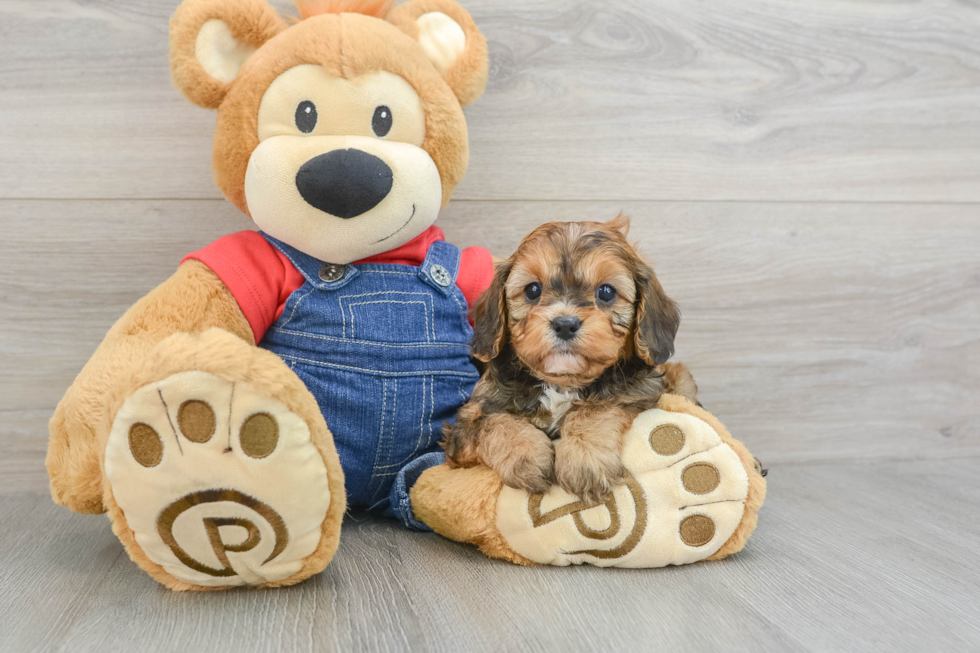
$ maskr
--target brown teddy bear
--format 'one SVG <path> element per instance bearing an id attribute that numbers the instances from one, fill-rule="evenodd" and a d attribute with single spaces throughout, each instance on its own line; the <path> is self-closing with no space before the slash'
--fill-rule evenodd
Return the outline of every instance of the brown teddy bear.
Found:
<path id="1" fill-rule="evenodd" d="M 121 316 L 61 401 L 53 417 L 47 463 L 54 501 L 82 513 L 107 513 L 133 561 L 173 590 L 290 585 L 324 569 L 337 549 L 343 515 L 348 504 L 397 519 L 407 527 L 475 543 L 490 555 L 524 563 L 660 566 L 726 555 L 741 548 L 752 529 L 765 487 L 748 454 L 708 413 L 670 395 L 635 421 L 625 462 L 639 485 L 617 489 L 611 504 L 589 505 L 570 502 L 559 489 L 537 497 L 503 486 L 491 470 L 446 468 L 438 443 L 443 422 L 452 420 L 480 377 L 467 348 L 473 332 L 467 313 L 494 276 L 491 256 L 484 248 L 459 249 L 445 242 L 434 222 L 467 168 L 468 140 L 462 107 L 481 95 L 487 79 L 487 44 L 468 14 L 452 0 L 411 0 L 391 10 L 391 0 L 324 0 L 299 3 L 303 19 L 290 25 L 262 0 L 185 0 L 171 20 L 171 65 L 176 85 L 193 103 L 218 110 L 213 162 L 217 186 L 261 229 L 227 236 L 186 257 L 174 275 Z M 669 460 L 711 449 L 730 478 L 723 489 L 731 508 L 696 545 L 678 536 L 680 497 L 662 505 L 643 498 L 651 492 L 676 491 Z M 666 423 L 680 434 L 681 449 L 658 459 L 650 433 Z M 613 520 L 598 545 L 579 524 Z"/>

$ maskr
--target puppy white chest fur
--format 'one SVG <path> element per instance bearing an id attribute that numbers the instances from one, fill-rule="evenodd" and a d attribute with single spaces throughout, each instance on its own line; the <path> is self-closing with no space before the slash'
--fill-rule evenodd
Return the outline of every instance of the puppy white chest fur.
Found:
<path id="1" fill-rule="evenodd" d="M 550 434 L 556 431 L 561 420 L 571 407 L 573 402 L 580 398 L 579 391 L 572 389 L 564 389 L 552 384 L 543 384 L 540 400 L 542 407 L 550 413 L 550 422 L 544 426 L 544 430 Z"/>

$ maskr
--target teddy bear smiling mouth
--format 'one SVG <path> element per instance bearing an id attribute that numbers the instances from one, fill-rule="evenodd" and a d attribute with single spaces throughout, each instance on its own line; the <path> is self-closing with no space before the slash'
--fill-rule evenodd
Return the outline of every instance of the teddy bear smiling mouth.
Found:
<path id="1" fill-rule="evenodd" d="M 388 235 L 374 242 L 379 243 L 389 239 L 394 236 L 401 231 L 411 222 L 414 217 L 416 210 L 416 205 L 413 203 L 411 215 L 405 223 L 395 231 Z"/>

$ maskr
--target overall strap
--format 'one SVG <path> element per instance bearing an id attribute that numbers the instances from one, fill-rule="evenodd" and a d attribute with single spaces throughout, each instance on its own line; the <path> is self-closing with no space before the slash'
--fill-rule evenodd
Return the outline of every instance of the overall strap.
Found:
<path id="1" fill-rule="evenodd" d="M 291 246 L 260 231 L 260 235 L 285 256 L 289 260 L 311 285 L 321 290 L 335 290 L 345 286 L 356 278 L 360 273 L 355 266 L 339 264 L 326 263 L 306 254 Z"/>
<path id="2" fill-rule="evenodd" d="M 461 256 L 460 250 L 452 244 L 442 241 L 436 241 L 431 244 L 425 259 L 419 269 L 419 278 L 425 283 L 444 295 L 449 295 L 452 291 L 458 275 Z"/>

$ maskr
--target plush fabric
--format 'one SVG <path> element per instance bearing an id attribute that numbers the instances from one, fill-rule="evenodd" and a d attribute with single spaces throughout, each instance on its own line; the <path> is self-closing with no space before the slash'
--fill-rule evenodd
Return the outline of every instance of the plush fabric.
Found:
<path id="1" fill-rule="evenodd" d="M 51 421 L 47 463 L 54 500 L 79 512 L 109 512 L 114 529 L 135 562 L 173 589 L 207 589 L 242 584 L 272 586 L 293 583 L 323 568 L 335 552 L 346 495 L 337 450 L 317 403 L 302 380 L 277 356 L 254 346 L 303 278 L 259 234 L 233 236 L 188 258 L 172 277 L 133 306 L 116 323 L 59 404 Z M 276 156 L 272 163 L 295 165 L 297 170 L 254 166 L 260 178 L 283 177 L 272 194 L 294 194 L 313 214 L 307 229 L 332 217 L 353 225 L 357 243 L 337 231 L 328 235 L 334 250 L 351 259 L 382 260 L 417 266 L 419 284 L 452 297 L 452 323 L 465 332 L 467 306 L 490 281 L 490 254 L 478 247 L 456 255 L 451 279 L 445 266 L 427 268 L 415 259 L 443 235 L 430 225 L 466 170 L 469 142 L 459 98 L 474 99 L 485 83 L 486 45 L 467 14 L 447 0 L 436 7 L 445 17 L 429 16 L 413 39 L 411 16 L 401 9 L 398 26 L 383 19 L 392 3 L 381 0 L 336 0 L 302 3 L 303 20 L 290 25 L 264 0 L 184 0 L 170 21 L 171 68 L 175 85 L 192 103 L 219 110 L 212 154 L 215 180 L 228 199 L 249 215 L 245 176 L 260 140 L 260 107 L 274 82 L 313 71 L 327 92 L 321 117 L 284 102 L 268 124 L 286 127 L 288 142 L 310 156 Z M 427 206 L 425 220 L 397 239 L 371 229 L 372 221 L 358 218 L 380 209 L 388 199 L 387 222 Z M 426 198 L 405 193 L 424 172 L 429 185 Z M 396 201 L 383 179 L 386 168 L 403 191 Z M 317 136 L 317 119 L 325 126 L 351 133 Z M 298 170 L 316 166 L 312 180 L 296 182 Z M 363 187 L 358 195 L 337 177 L 341 173 Z M 262 220 L 290 220 L 273 206 Z M 455 295 L 445 289 L 462 265 Z M 377 107 L 365 81 L 379 85 Z M 333 165 L 345 156 L 359 166 Z M 463 391 L 439 391 L 465 401 Z"/>
<path id="2" fill-rule="evenodd" d="M 498 474 L 485 466 L 464 469 L 450 469 L 446 464 L 431 468 L 422 474 L 411 490 L 412 505 L 416 519 L 426 524 L 436 532 L 452 540 L 476 544 L 487 556 L 504 559 L 522 565 L 535 564 L 513 550 L 496 526 L 497 510 L 497 500 L 503 486 Z"/>
<path id="3" fill-rule="evenodd" d="M 445 81 L 453 90 L 461 105 L 465 106 L 476 100 L 485 90 L 489 68 L 486 41 L 467 11 L 451 0 L 418 0 L 395 7 L 387 19 L 417 41 L 420 37 L 419 18 L 427 14 L 438 13 L 449 17 L 462 28 L 465 38 L 466 47 L 462 53 L 444 73 Z"/>
<path id="4" fill-rule="evenodd" d="M 260 341 L 269 327 L 280 316 L 287 298 L 304 283 L 305 279 L 286 257 L 273 247 L 257 231 L 243 231 L 227 235 L 188 255 L 180 262 L 198 261 L 215 273 L 227 287 L 248 321 L 256 344 Z"/>
<path id="5" fill-rule="evenodd" d="M 387 15 L 396 0 L 296 0 L 295 4 L 299 10 L 301 18 L 306 19 L 314 15 L 338 13 L 357 13 L 384 19 Z"/>
<path id="6" fill-rule="evenodd" d="M 449 539 L 475 544 L 488 555 L 520 564 L 591 564 L 599 566 L 652 567 L 720 559 L 741 550 L 757 524 L 757 513 L 765 497 L 765 480 L 756 470 L 752 456 L 712 415 L 680 396 L 664 395 L 655 409 L 639 415 L 625 438 L 623 461 L 629 473 L 625 485 L 618 486 L 604 504 L 587 505 L 556 487 L 540 496 L 504 486 L 493 471 L 483 466 L 451 469 L 445 464 L 425 471 L 411 492 L 415 516 Z"/>
<path id="7" fill-rule="evenodd" d="M 298 569 L 283 577 L 255 584 L 269 587 L 293 584 L 323 569 L 336 552 L 346 501 L 343 473 L 330 432 L 311 393 L 281 359 L 223 330 L 210 329 L 197 333 L 176 333 L 146 352 L 106 399 L 109 410 L 102 424 L 99 452 L 101 460 L 103 502 L 113 523 L 113 530 L 123 543 L 131 558 L 158 581 L 171 588 L 181 590 L 222 589 L 240 582 L 217 584 L 189 583 L 174 576 L 144 551 L 114 494 L 114 486 L 105 475 L 105 450 L 118 411 L 144 387 L 155 391 L 168 385 L 194 398 L 219 391 L 213 382 L 196 389 L 193 381 L 201 383 L 200 376 L 182 381 L 174 375 L 210 375 L 229 384 L 238 383 L 248 388 L 253 398 L 239 409 L 247 413 L 253 410 L 274 411 L 281 420 L 281 413 L 291 413 L 301 422 L 319 460 L 310 460 L 307 465 L 323 465 L 330 503 L 319 525 L 320 535 L 312 550 L 299 560 Z M 199 469 L 183 464 L 171 484 L 178 485 L 195 472 L 205 487 L 247 486 L 248 478 L 261 470 L 233 469 L 226 478 L 217 477 L 204 458 Z M 260 473 L 252 478 L 257 489 L 278 477 Z M 150 420 L 146 412 L 132 406 L 139 416 L 129 416 L 127 420 Z M 295 502 L 308 500 L 294 487 Z M 279 479 L 283 491 L 289 490 L 288 479 Z M 310 477 L 297 468 L 300 478 Z M 309 457 L 309 453 L 301 451 L 297 455 Z M 279 407 L 271 408 L 270 398 Z M 157 423 L 167 423 L 166 416 Z M 200 264 L 190 263 L 191 270 Z"/>
<path id="8" fill-rule="evenodd" d="M 174 333 L 199 332 L 212 327 L 219 327 L 247 342 L 254 342 L 253 334 L 238 304 L 218 277 L 201 263 L 191 262 L 180 267 L 174 275 L 130 308 L 114 325 L 60 402 L 50 422 L 50 439 L 46 462 L 53 500 L 81 513 L 100 513 L 106 510 L 102 497 L 101 449 L 108 431 L 110 410 L 105 397 L 134 388 L 129 381 L 132 369 L 142 363 L 156 345 Z"/>
<path id="9" fill-rule="evenodd" d="M 270 40 L 247 61 L 220 104 L 213 159 L 216 181 L 226 197 L 247 214 L 244 190 L 245 171 L 250 153 L 259 145 L 255 120 L 264 92 L 277 77 L 290 68 L 304 64 L 318 64 L 334 76 L 349 78 L 380 70 L 390 71 L 407 80 L 419 94 L 426 115 L 424 149 L 435 163 L 441 177 L 444 207 L 466 169 L 468 161 L 468 136 L 460 104 L 453 92 L 413 41 L 394 25 L 356 14 L 326 14 L 314 16 L 297 24 Z M 464 72 L 449 73 L 462 77 Z M 485 83 L 476 85 L 481 91 Z"/>
<path id="10" fill-rule="evenodd" d="M 217 108 L 229 90 L 231 83 L 214 78 L 206 71 L 197 58 L 198 35 L 208 21 L 219 20 L 225 24 L 235 38 L 256 49 L 277 34 L 286 29 L 287 25 L 264 0 L 187 0 L 179 6 L 170 22 L 170 64 L 175 86 L 193 103 L 206 108 Z"/>
<path id="11" fill-rule="evenodd" d="M 733 437 L 717 418 L 702 407 L 693 405 L 682 397 L 675 395 L 665 395 L 658 404 L 661 409 L 676 412 L 685 412 L 698 418 L 708 424 L 718 435 L 723 442 L 735 452 L 746 471 L 748 484 L 742 519 L 738 526 L 726 542 L 713 554 L 706 559 L 710 560 L 721 559 L 742 549 L 756 527 L 758 520 L 758 512 L 762 506 L 766 495 L 766 481 L 757 468 L 755 459 L 744 444 Z"/>

